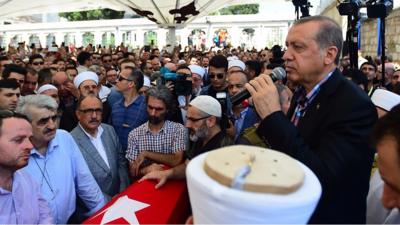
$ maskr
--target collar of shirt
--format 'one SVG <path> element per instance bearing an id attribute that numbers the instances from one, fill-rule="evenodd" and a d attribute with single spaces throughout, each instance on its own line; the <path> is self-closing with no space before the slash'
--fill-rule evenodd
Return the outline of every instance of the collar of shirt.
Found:
<path id="1" fill-rule="evenodd" d="M 57 149 L 60 143 L 60 141 L 57 137 L 58 130 L 57 128 L 56 134 L 53 139 L 49 142 L 47 147 L 46 154 L 50 154 L 55 150 Z M 40 157 L 45 157 L 35 148 L 34 147 L 31 151 L 30 155 Z"/>
<path id="2" fill-rule="evenodd" d="M 86 131 L 81 125 L 79 122 L 78 124 L 83 131 L 89 138 L 90 140 L 94 140 L 100 138 L 104 130 L 101 125 L 97 128 L 97 132 L 96 137 L 94 137 L 88 133 Z"/>
<path id="3" fill-rule="evenodd" d="M 319 91 L 322 84 L 326 82 L 333 73 L 335 71 L 331 71 L 330 73 L 317 84 L 315 85 L 311 91 L 307 94 L 305 89 L 304 86 L 301 86 L 296 89 L 295 93 L 299 96 L 296 102 L 299 105 L 302 107 L 306 107 L 315 97 Z"/>
<path id="4" fill-rule="evenodd" d="M 236 120 L 241 119 L 243 119 L 245 116 L 249 108 L 250 107 L 246 107 L 243 111 L 240 112 L 239 116 L 234 116 L 236 115 L 232 114 L 234 119 Z"/>
<path id="5" fill-rule="evenodd" d="M 167 124 L 167 122 L 169 121 L 165 120 L 163 125 L 162 128 L 155 134 L 159 134 L 165 132 L 165 131 Z M 148 122 L 147 121 L 146 131 L 145 129 L 146 134 L 153 134 L 149 127 L 150 123 Z"/>

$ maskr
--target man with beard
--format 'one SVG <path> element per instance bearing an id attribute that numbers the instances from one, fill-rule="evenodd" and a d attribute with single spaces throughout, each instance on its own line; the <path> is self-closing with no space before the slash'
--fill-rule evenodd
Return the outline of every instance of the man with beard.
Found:
<path id="1" fill-rule="evenodd" d="M 77 75 L 74 80 L 74 86 L 78 89 L 79 93 L 79 98 L 85 97 L 89 95 L 93 95 L 99 97 L 99 93 L 101 86 L 99 87 L 98 82 L 99 84 L 99 78 L 97 74 L 91 71 L 86 71 Z M 102 102 L 103 107 L 102 110 L 102 121 L 103 123 L 107 123 L 109 121 L 109 117 L 111 112 L 111 108 L 109 105 L 108 101 L 104 101 L 106 102 Z"/>
<path id="2" fill-rule="evenodd" d="M 101 100 L 96 95 L 86 95 L 78 102 L 76 114 L 79 121 L 78 125 L 71 133 L 81 152 L 92 174 L 107 200 L 109 200 L 114 196 L 124 190 L 129 184 L 129 179 L 126 159 L 118 138 L 112 126 L 102 123 L 101 124 L 103 107 Z M 75 220 L 74 223 L 81 223 L 84 218 L 83 213 L 87 211 L 86 207 L 79 201 L 78 201 Z"/>
<path id="3" fill-rule="evenodd" d="M 173 98 L 171 92 L 164 86 L 150 88 L 147 92 L 146 99 L 148 118 L 148 122 L 138 127 L 130 132 L 128 138 L 128 147 L 126 157 L 130 162 L 130 174 L 134 177 L 144 175 L 152 171 L 158 171 L 163 169 L 163 164 L 167 165 L 171 167 L 176 166 L 183 161 L 183 153 L 186 149 L 187 133 L 185 127 L 181 124 L 166 120 L 167 115 L 171 110 L 173 103 Z"/>
<path id="4" fill-rule="evenodd" d="M 186 155 L 187 159 L 180 164 L 167 170 L 157 171 L 153 171 L 145 175 L 141 180 L 150 179 L 158 180 L 156 187 L 157 188 L 161 187 L 168 179 L 174 179 L 185 178 L 185 171 L 189 160 L 203 153 L 225 146 L 233 144 L 232 140 L 222 132 L 219 124 L 222 112 L 220 103 L 215 99 L 209 96 L 202 95 L 197 97 L 190 102 L 187 114 L 187 121 L 186 126 L 190 132 L 191 145 Z"/>
<path id="5" fill-rule="evenodd" d="M 43 95 L 29 95 L 20 98 L 16 111 L 26 116 L 30 119 L 33 130 L 33 135 L 30 139 L 34 147 L 30 154 L 28 166 L 21 170 L 28 173 L 32 176 L 34 180 L 40 184 L 42 194 L 48 202 L 56 224 L 65 224 L 76 208 L 76 197 L 79 197 L 90 210 L 88 216 L 99 210 L 104 204 L 104 198 L 98 185 L 92 175 L 77 145 L 71 135 L 63 130 L 57 129 L 56 124 L 57 117 L 56 113 L 57 109 L 57 103 L 53 98 Z"/>

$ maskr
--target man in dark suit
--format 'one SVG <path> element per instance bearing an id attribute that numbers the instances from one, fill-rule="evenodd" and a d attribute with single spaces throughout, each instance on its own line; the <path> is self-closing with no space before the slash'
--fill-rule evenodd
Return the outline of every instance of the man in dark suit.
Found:
<path id="1" fill-rule="evenodd" d="M 127 163 L 118 138 L 112 126 L 102 123 L 102 102 L 96 95 L 87 95 L 78 102 L 76 114 L 79 121 L 78 125 L 72 130 L 71 134 L 79 147 L 86 162 L 91 172 L 103 193 L 106 199 L 106 201 L 126 188 L 129 184 L 129 180 Z"/>
<path id="2" fill-rule="evenodd" d="M 262 120 L 257 130 L 258 134 L 267 140 L 272 148 L 285 153 L 299 160 L 311 169 L 317 176 L 321 183 L 323 192 L 319 203 L 309 222 L 314 223 L 365 223 L 366 213 L 366 198 L 369 186 L 369 180 L 374 151 L 368 144 L 368 137 L 377 118 L 376 110 L 367 95 L 343 77 L 337 68 L 342 42 L 342 35 L 341 28 L 333 20 L 326 17 L 318 16 L 304 18 L 295 22 L 289 31 L 286 40 L 287 49 L 284 58 L 289 81 L 300 85 L 295 93 L 287 117 L 281 110 L 277 89 L 270 77 L 266 75 L 262 75 L 245 86 L 252 95 L 255 107 Z"/>

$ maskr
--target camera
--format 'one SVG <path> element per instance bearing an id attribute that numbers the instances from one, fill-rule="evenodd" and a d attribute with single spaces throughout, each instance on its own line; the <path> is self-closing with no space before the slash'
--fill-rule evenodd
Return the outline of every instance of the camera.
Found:
<path id="1" fill-rule="evenodd" d="M 192 94 L 192 80 L 191 76 L 187 76 L 186 74 L 182 74 L 171 72 L 166 72 L 165 74 L 164 72 L 162 79 L 164 84 L 170 81 L 173 83 L 174 87 L 174 91 L 175 95 L 181 95 L 188 96 Z"/>

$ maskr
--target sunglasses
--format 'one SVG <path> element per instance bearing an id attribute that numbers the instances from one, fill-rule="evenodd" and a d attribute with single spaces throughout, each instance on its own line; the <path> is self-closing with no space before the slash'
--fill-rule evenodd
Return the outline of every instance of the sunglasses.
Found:
<path id="1" fill-rule="evenodd" d="M 102 61 L 106 63 L 107 62 L 112 62 L 111 58 L 110 60 L 104 60 Z"/>
<path id="2" fill-rule="evenodd" d="M 32 64 L 36 66 L 39 65 L 44 65 L 44 62 L 33 62 Z"/>
<path id="3" fill-rule="evenodd" d="M 118 75 L 117 78 L 118 81 L 124 81 L 122 80 L 131 81 L 133 80 L 129 79 L 128 79 L 120 75 Z"/>
<path id="4" fill-rule="evenodd" d="M 217 77 L 217 79 L 223 79 L 225 75 L 224 73 L 219 73 L 217 74 L 209 74 L 209 78 L 211 79 L 215 79 L 213 78 Z"/>
<path id="5" fill-rule="evenodd" d="M 79 111 L 85 114 L 94 114 L 92 113 L 100 114 L 104 111 L 103 110 L 102 108 L 91 108 L 87 109 L 79 109 Z"/>

